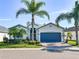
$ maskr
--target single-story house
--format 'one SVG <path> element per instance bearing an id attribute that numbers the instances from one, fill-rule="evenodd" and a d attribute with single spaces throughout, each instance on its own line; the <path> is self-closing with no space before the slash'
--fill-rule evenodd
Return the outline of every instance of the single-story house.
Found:
<path id="1" fill-rule="evenodd" d="M 8 28 L 6 28 L 2 26 L 0 26 L 0 42 L 2 42 L 4 37 L 10 38 L 9 37 L 8 32 Z"/>
<path id="2" fill-rule="evenodd" d="M 44 43 L 57 42 L 63 42 L 64 40 L 64 28 L 63 28 L 52 23 L 49 23 L 45 25 L 38 28 L 37 31 L 38 31 L 37 38 L 40 42 Z"/>
<path id="3" fill-rule="evenodd" d="M 18 25 L 8 28 L 8 29 L 15 28 L 24 29 L 26 32 L 27 33 L 22 36 L 24 37 L 17 37 L 16 35 L 16 39 L 26 39 L 26 38 L 28 35 L 28 28 L 22 25 L 18 24 Z M 10 36 L 10 39 L 14 39 L 13 36 Z"/>
<path id="4" fill-rule="evenodd" d="M 63 28 L 52 23 L 48 23 L 48 24 L 41 26 L 40 26 L 36 24 L 34 24 L 34 39 L 39 41 L 43 43 L 57 42 L 63 42 L 64 40 L 64 29 Z M 25 28 L 27 33 L 29 34 L 24 35 L 23 39 L 26 39 L 28 37 L 30 39 L 32 39 L 32 25 L 30 24 L 27 26 L 17 25 L 14 27 L 20 27 L 18 28 L 22 27 L 20 28 Z"/>
<path id="5" fill-rule="evenodd" d="M 65 38 L 66 39 L 68 35 L 68 33 L 71 33 L 71 38 L 72 40 L 76 40 L 76 38 L 75 27 L 69 27 L 71 28 L 67 28 L 64 30 Z M 79 34 L 79 25 L 78 27 L 78 36 Z M 79 36 L 78 37 L 79 39 Z"/>

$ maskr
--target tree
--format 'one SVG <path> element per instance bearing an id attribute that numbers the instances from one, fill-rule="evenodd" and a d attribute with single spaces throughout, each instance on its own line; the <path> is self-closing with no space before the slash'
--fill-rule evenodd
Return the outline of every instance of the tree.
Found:
<path id="1" fill-rule="evenodd" d="M 18 30 L 17 34 L 18 32 L 17 36 L 19 37 L 23 37 L 23 35 L 27 34 L 25 29 L 18 29 Z"/>
<path id="2" fill-rule="evenodd" d="M 10 37 L 10 40 L 12 35 L 15 40 L 17 35 L 18 29 L 14 27 L 10 28 L 9 29 L 9 33 L 8 33 Z"/>
<path id="3" fill-rule="evenodd" d="M 72 39 L 72 33 L 71 32 L 67 32 L 67 39 L 71 39 L 70 40 Z"/>
<path id="4" fill-rule="evenodd" d="M 13 28 L 9 28 L 9 33 L 8 33 L 10 36 L 10 40 L 12 35 L 15 40 L 16 38 L 17 37 L 23 37 L 24 34 L 26 34 L 26 30 L 17 28 L 15 27 L 11 27 Z"/>
<path id="5" fill-rule="evenodd" d="M 75 27 L 76 39 L 76 45 L 78 45 L 78 28 L 79 16 L 79 5 L 77 0 L 75 3 L 75 7 L 72 12 L 68 13 L 63 13 L 58 16 L 56 20 L 57 25 L 59 25 L 59 22 L 63 20 L 66 20 L 70 23 L 72 20 L 73 18 L 75 22 L 74 23 Z"/>
<path id="6" fill-rule="evenodd" d="M 30 0 L 22 0 L 22 1 L 26 6 L 26 8 L 22 8 L 16 13 L 16 17 L 17 17 L 21 14 L 31 14 L 32 18 L 32 24 L 31 22 L 32 26 L 32 40 L 34 40 L 34 25 L 35 21 L 34 23 L 35 19 L 35 16 L 39 16 L 43 18 L 45 16 L 47 16 L 49 20 L 49 18 L 50 18 L 48 13 L 46 11 L 42 10 L 39 9 L 44 5 L 46 4 L 43 2 L 37 2 L 34 0 L 28 1 Z"/>

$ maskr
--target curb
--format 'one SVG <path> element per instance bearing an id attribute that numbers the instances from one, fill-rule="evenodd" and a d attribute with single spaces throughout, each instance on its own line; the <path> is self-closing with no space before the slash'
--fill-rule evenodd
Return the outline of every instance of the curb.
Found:
<path id="1" fill-rule="evenodd" d="M 54 48 L 47 48 L 44 47 L 40 48 L 1 48 L 0 51 L 5 50 L 58 50 L 71 51 L 79 51 L 79 47 L 71 47 L 58 49 Z"/>
<path id="2" fill-rule="evenodd" d="M 3 48 L 1 49 L 0 50 L 40 50 L 44 48 Z"/>

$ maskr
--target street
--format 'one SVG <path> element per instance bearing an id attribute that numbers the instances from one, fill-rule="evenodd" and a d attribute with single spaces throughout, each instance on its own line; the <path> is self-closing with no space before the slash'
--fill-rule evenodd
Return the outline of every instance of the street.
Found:
<path id="1" fill-rule="evenodd" d="M 60 52 L 54 52 L 50 51 L 36 50 L 0 50 L 0 59 L 79 59 L 79 52 L 66 51 Z"/>

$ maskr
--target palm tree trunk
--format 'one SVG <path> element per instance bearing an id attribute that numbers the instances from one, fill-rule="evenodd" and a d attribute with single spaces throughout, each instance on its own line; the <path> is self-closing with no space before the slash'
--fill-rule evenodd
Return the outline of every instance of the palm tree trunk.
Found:
<path id="1" fill-rule="evenodd" d="M 75 20 L 75 27 L 76 39 L 76 45 L 78 45 L 78 27 L 77 26 L 78 24 Z"/>
<path id="2" fill-rule="evenodd" d="M 32 42 L 34 39 L 34 14 L 32 14 Z"/>

